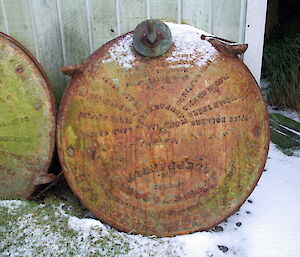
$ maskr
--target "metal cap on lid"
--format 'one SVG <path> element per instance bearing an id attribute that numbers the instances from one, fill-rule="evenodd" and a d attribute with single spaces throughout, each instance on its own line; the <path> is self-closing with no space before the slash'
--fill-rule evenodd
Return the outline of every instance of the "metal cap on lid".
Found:
<path id="1" fill-rule="evenodd" d="M 133 45 L 136 51 L 140 54 L 144 56 L 151 57 L 155 57 L 160 56 L 167 52 L 172 44 L 172 37 L 171 32 L 169 28 L 166 24 L 159 20 L 153 19 L 148 20 L 144 21 L 138 25 L 134 31 L 133 36 Z"/>

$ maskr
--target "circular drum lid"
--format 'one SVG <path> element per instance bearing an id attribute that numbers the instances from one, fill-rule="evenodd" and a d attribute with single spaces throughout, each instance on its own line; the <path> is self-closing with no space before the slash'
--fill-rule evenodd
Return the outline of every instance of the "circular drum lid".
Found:
<path id="1" fill-rule="evenodd" d="M 220 52 L 207 41 L 200 39 L 201 32 L 189 26 L 168 24 L 171 30 L 174 44 L 165 55 L 157 58 L 146 58 L 138 55 L 132 47 L 132 33 L 126 34 L 106 44 L 93 54 L 78 70 L 69 84 L 63 98 L 58 121 L 58 139 L 59 155 L 68 183 L 84 204 L 94 215 L 103 221 L 123 231 L 148 235 L 169 236 L 208 229 L 218 224 L 238 209 L 248 197 L 254 188 L 262 172 L 266 159 L 269 142 L 269 122 L 265 104 L 259 88 L 246 66 L 235 56 Z"/>
<path id="2" fill-rule="evenodd" d="M 51 92 L 46 78 L 40 67 L 36 61 L 25 48 L 16 41 L 5 34 L 0 33 L 0 198 L 28 198 L 39 184 L 50 182 L 54 175 L 46 174 L 51 161 L 54 148 L 55 138 L 55 107 L 53 94 Z"/>

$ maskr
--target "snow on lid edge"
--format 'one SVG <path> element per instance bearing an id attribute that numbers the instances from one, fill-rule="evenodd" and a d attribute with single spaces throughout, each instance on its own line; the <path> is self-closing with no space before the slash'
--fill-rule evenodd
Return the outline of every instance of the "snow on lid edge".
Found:
<path id="1" fill-rule="evenodd" d="M 171 65 L 169 66 L 174 68 L 181 67 L 191 67 L 195 65 L 202 67 L 209 61 L 215 60 L 217 56 L 217 51 L 208 41 L 202 40 L 200 38 L 202 34 L 211 35 L 200 29 L 184 24 L 178 24 L 167 22 L 165 22 L 170 29 L 172 34 L 172 39 L 174 44 L 173 51 L 167 54 L 170 56 L 166 59 Z M 110 57 L 101 62 L 106 63 L 114 61 L 127 70 L 132 68 L 136 64 L 138 63 L 135 54 L 132 49 L 133 40 L 132 33 L 128 33 L 125 37 L 121 39 L 108 50 Z"/>

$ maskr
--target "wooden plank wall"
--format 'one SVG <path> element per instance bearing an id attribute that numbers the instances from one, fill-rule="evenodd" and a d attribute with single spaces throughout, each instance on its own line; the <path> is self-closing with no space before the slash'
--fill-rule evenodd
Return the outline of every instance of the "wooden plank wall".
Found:
<path id="1" fill-rule="evenodd" d="M 0 30 L 15 38 L 31 51 L 44 68 L 50 79 L 58 102 L 59 102 L 67 82 L 66 77 L 58 70 L 61 66 L 81 63 L 88 56 L 106 42 L 122 34 L 134 29 L 140 22 L 148 18 L 155 18 L 173 22 L 189 24 L 230 40 L 243 42 L 245 9 L 245 0 L 0 0 Z"/>

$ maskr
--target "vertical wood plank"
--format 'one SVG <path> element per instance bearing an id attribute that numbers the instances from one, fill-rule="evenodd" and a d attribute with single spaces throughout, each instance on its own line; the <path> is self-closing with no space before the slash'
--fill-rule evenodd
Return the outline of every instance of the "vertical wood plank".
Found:
<path id="1" fill-rule="evenodd" d="M 239 40 L 239 34 L 240 14 L 240 10 L 241 0 L 213 0 L 213 16 L 212 33 L 220 37 L 230 40 L 238 42 Z"/>
<path id="2" fill-rule="evenodd" d="M 5 15 L 6 16 L 4 7 L 4 3 L 3 0 L 0 0 L 0 31 L 5 33 L 8 34 L 7 23 L 8 22 L 4 19 L 6 19 Z"/>
<path id="3" fill-rule="evenodd" d="M 5 12 L 6 16 L 9 35 L 13 37 L 22 44 L 36 57 L 37 57 L 36 47 L 33 34 L 34 33 L 33 28 L 32 21 L 30 15 L 30 7 L 27 0 L 16 0 L 12 1 L 8 0 L 3 0 L 3 7 L 5 8 Z"/>
<path id="4" fill-rule="evenodd" d="M 91 0 L 90 4 L 92 19 L 92 28 L 93 48 L 93 52 L 100 47 L 105 43 L 110 40 L 111 40 L 117 36 L 118 32 L 117 24 L 116 1 L 114 0 L 107 1 Z"/>
<path id="5" fill-rule="evenodd" d="M 244 43 L 245 41 L 245 36 L 246 22 L 247 6 L 247 0 L 241 0 L 240 11 L 240 16 L 239 33 L 239 41 L 240 43 Z"/>
<path id="6" fill-rule="evenodd" d="M 146 0 L 147 12 L 147 19 L 150 19 L 151 17 L 151 12 L 150 1 L 152 0 Z"/>
<path id="7" fill-rule="evenodd" d="M 66 84 L 65 76 L 60 72 L 60 67 L 64 65 L 63 61 L 62 44 L 60 30 L 58 13 L 57 4 L 55 0 L 31 0 L 31 4 L 34 23 L 35 29 L 37 36 L 37 44 L 39 49 L 40 61 L 48 76 L 51 82 L 56 98 L 59 103 Z"/>
<path id="8" fill-rule="evenodd" d="M 151 0 L 150 4 L 151 14 L 151 18 L 160 19 L 166 21 L 170 21 L 176 23 L 177 23 L 178 19 L 178 0 L 163 0 L 165 1 L 157 0 Z"/>
<path id="9" fill-rule="evenodd" d="M 90 4 L 91 4 L 90 1 L 92 0 L 85 0 L 86 4 L 86 11 L 88 27 L 89 46 L 89 50 L 91 55 L 93 52 L 93 44 L 92 27 L 92 19 Z"/>
<path id="10" fill-rule="evenodd" d="M 182 24 L 182 0 L 177 0 L 178 4 L 177 2 L 177 14 L 178 12 L 177 17 L 177 22 L 178 24 Z"/>
<path id="11" fill-rule="evenodd" d="M 76 0 L 78 1 L 70 0 L 62 0 L 61 3 L 61 10 L 63 30 L 64 34 L 63 36 L 65 49 L 66 65 L 71 65 L 78 64 L 84 61 L 88 57 L 90 53 L 89 46 L 89 42 L 88 25 L 86 5 L 85 0 Z"/>
<path id="12" fill-rule="evenodd" d="M 146 0 L 121 0 L 119 9 L 120 11 L 120 30 L 121 34 L 125 33 L 134 29 L 141 22 L 147 19 L 147 4 Z"/>
<path id="13" fill-rule="evenodd" d="M 212 34 L 213 32 L 211 31 L 213 31 L 212 27 L 213 21 L 213 1 L 215 0 L 209 0 L 209 7 L 208 22 L 208 32 Z"/>
<path id="14" fill-rule="evenodd" d="M 209 30 L 209 5 L 208 0 L 182 0 L 182 23 L 189 24 L 196 27 L 208 32 Z"/>

